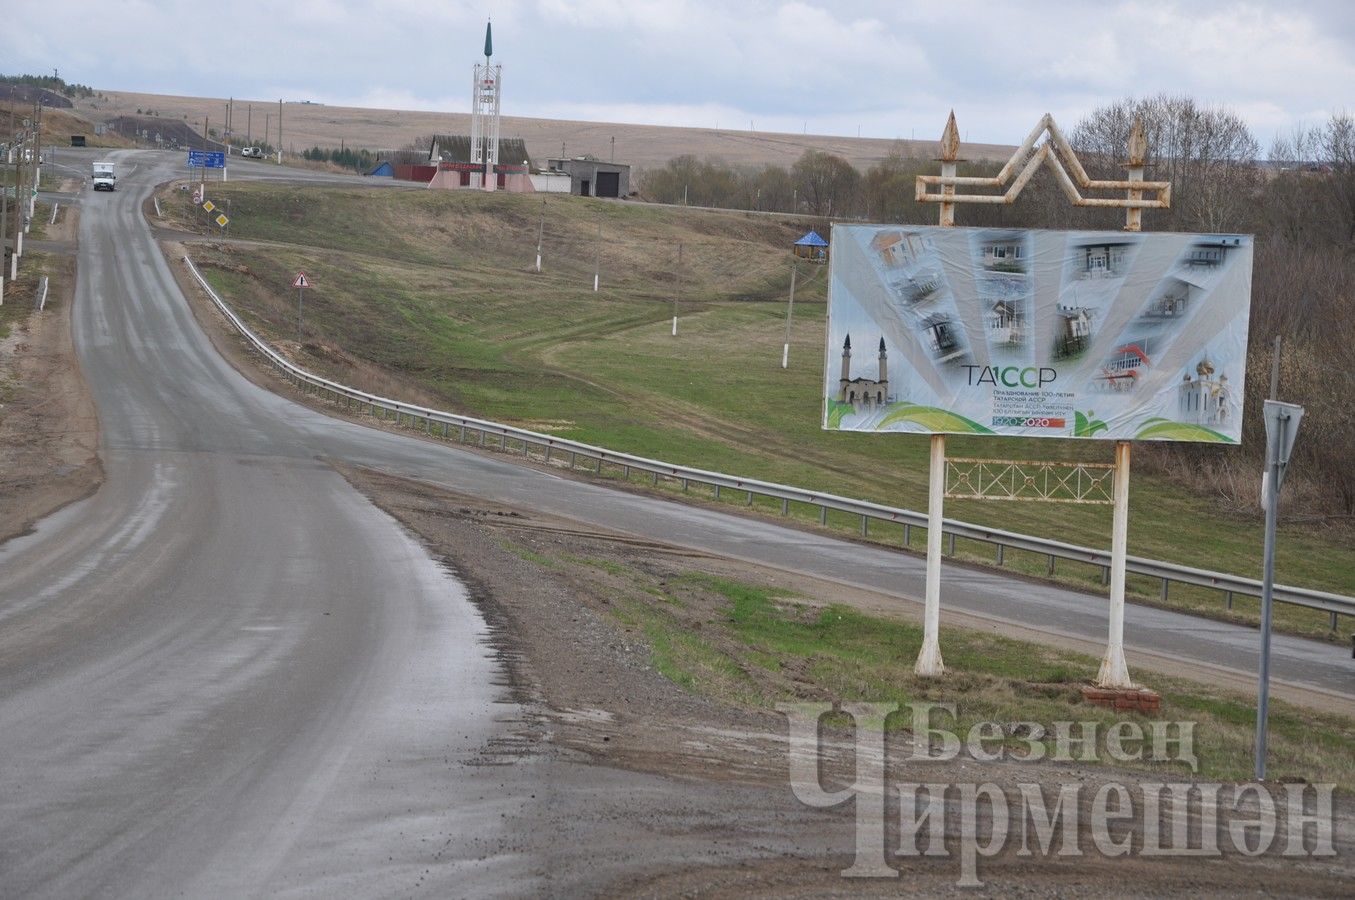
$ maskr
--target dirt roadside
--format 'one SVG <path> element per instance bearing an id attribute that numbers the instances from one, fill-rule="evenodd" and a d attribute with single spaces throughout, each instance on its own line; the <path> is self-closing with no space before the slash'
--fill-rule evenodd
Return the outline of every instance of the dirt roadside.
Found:
<path id="1" fill-rule="evenodd" d="M 788 587 L 779 573 L 584 527 L 566 520 L 486 503 L 421 483 L 368 470 L 339 467 L 347 480 L 411 531 L 470 588 L 472 597 L 494 629 L 496 649 L 539 743 L 602 767 L 683 780 L 670 785 L 675 799 L 699 785 L 727 784 L 744 805 L 741 816 L 719 807 L 708 809 L 717 841 L 763 827 L 759 820 L 790 803 L 786 720 L 777 712 L 727 704 L 686 691 L 657 671 L 650 637 L 621 613 L 638 571 L 649 584 L 677 584 L 690 570 L 776 588 Z M 1342 811 L 1336 829 L 1343 859 L 1301 869 L 1281 860 L 1102 859 L 1094 854 L 1080 861 L 1028 858 L 1005 852 L 983 864 L 990 887 L 1021 888 L 1041 897 L 1110 890 L 1118 896 L 1158 896 L 1168 893 L 1231 894 L 1271 888 L 1310 895 L 1338 894 L 1351 880 L 1349 811 Z M 766 851 L 730 866 L 697 862 L 639 875 L 612 889 L 633 896 L 825 896 L 928 895 L 956 893 L 954 859 L 891 858 L 905 880 L 844 880 L 842 851 L 825 854 L 822 845 L 791 854 L 769 842 Z M 1111 781 L 1140 786 L 1155 776 L 1069 763 L 982 762 L 963 757 L 925 772 L 928 780 L 986 780 L 1014 794 L 1021 783 L 1037 782 L 1051 792 L 1072 781 L 1096 788 Z M 686 590 L 682 617 L 693 630 L 730 614 L 726 604 L 714 594 Z M 773 676 L 787 698 L 825 699 L 808 674 L 785 669 Z M 828 780 L 851 781 L 847 734 L 829 734 L 840 745 L 824 754 Z M 653 798 L 638 798 L 627 814 L 646 824 L 656 814 Z M 890 763 L 906 770 L 911 737 L 889 746 Z M 828 817 L 824 832 L 841 837 L 842 817 Z M 891 823 L 886 846 L 898 846 Z M 587 843 L 586 824 L 577 837 Z"/>
<path id="2" fill-rule="evenodd" d="M 75 240 L 78 214 L 73 206 L 62 206 L 56 226 L 50 226 L 44 246 L 58 248 L 50 257 L 49 292 L 43 312 L 33 310 L 12 323 L 10 335 L 0 343 L 0 542 L 30 531 L 35 523 L 62 507 L 92 494 L 103 481 L 102 465 L 98 453 L 100 432 L 96 408 L 75 354 L 71 332 L 76 280 Z M 24 304 L 24 298 L 11 295 L 7 284 L 5 303 Z"/>

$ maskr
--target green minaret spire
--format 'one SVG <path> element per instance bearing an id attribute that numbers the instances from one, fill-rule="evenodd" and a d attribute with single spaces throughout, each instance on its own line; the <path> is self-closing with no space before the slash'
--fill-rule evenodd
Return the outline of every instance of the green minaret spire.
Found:
<path id="1" fill-rule="evenodd" d="M 491 23 L 487 21 L 484 48 L 484 54 L 487 59 L 492 56 L 492 42 Z"/>

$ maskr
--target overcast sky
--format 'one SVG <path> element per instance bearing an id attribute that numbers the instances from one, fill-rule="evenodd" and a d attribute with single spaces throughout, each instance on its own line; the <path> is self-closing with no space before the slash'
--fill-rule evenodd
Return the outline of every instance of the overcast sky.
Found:
<path id="1" fill-rule="evenodd" d="M 63 77 L 104 89 L 255 99 L 281 98 L 360 106 L 469 111 L 470 67 L 481 53 L 485 19 L 493 18 L 495 60 L 504 64 L 504 114 L 608 121 L 826 133 L 880 137 L 936 137 L 953 106 L 966 140 L 1017 143 L 1045 110 L 1069 127 L 1100 102 L 1168 90 L 1234 108 L 1249 121 L 1263 147 L 1297 122 L 1318 122 L 1334 110 L 1355 109 L 1355 1 L 1213 3 L 1044 0 L 1008 4 L 937 0 L 707 2 L 703 0 L 305 0 L 6 0 L 0 20 L 0 68 L 7 73 L 60 71 Z"/>

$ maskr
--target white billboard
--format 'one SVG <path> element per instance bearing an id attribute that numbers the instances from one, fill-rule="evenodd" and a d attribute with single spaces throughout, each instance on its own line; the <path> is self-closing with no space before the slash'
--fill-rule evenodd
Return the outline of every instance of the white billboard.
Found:
<path id="1" fill-rule="evenodd" d="M 832 232 L 823 427 L 832 430 L 1236 443 L 1240 442 L 1252 264 L 1252 238 L 1246 235 L 1015 230 L 835 224 Z"/>

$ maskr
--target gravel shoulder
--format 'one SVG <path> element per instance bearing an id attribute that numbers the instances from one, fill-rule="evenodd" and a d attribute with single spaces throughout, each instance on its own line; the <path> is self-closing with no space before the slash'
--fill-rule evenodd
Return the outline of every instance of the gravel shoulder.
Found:
<path id="1" fill-rule="evenodd" d="M 63 206 L 58 224 L 50 229 L 45 245 L 69 247 L 69 252 L 49 255 L 50 276 L 49 293 L 43 312 L 33 310 L 11 324 L 11 334 L 0 343 L 0 542 L 30 531 L 38 521 L 66 505 L 91 495 L 104 480 L 98 451 L 100 430 L 95 406 L 74 351 L 71 330 L 71 315 L 76 296 L 76 262 L 73 253 L 77 214 L 73 206 Z M 26 302 L 6 280 L 6 304 L 22 304 Z"/>

